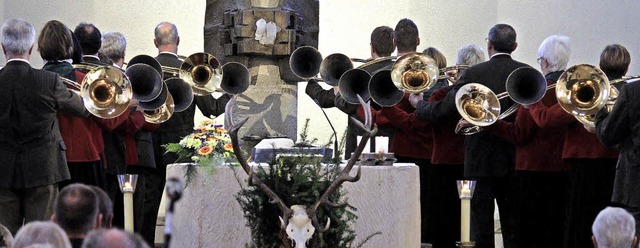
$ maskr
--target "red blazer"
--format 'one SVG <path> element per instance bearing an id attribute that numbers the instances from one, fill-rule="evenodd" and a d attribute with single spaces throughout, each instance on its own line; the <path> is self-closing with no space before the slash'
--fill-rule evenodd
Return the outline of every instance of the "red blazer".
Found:
<path id="1" fill-rule="evenodd" d="M 125 145 L 125 160 L 127 165 L 135 165 L 139 163 L 137 154 L 135 134 L 139 132 L 144 126 L 146 122 L 143 114 L 139 111 L 132 111 L 131 113 L 123 123 L 117 127 L 116 131 L 122 135 Z"/>
<path id="2" fill-rule="evenodd" d="M 564 143 L 562 155 L 562 159 L 577 158 L 585 158 L 589 159 L 598 158 L 618 158 L 618 150 L 608 148 L 601 144 L 596 135 L 587 131 L 582 124 L 572 115 L 564 111 L 558 103 L 548 107 L 539 102 L 530 106 L 529 110 L 533 119 L 540 128 L 560 128 L 567 127 L 566 137 Z"/>
<path id="3" fill-rule="evenodd" d="M 431 159 L 433 138 L 431 127 L 428 122 L 416 119 L 413 113 L 414 109 L 410 104 L 408 100 L 409 94 L 405 94 L 401 102 L 395 106 L 389 107 L 384 107 L 379 111 L 372 109 L 372 114 L 373 122 L 380 127 L 390 127 L 395 128 L 393 138 L 390 145 L 390 151 L 399 156 L 420 159 Z M 358 117 L 362 119 L 365 117 L 361 106 L 357 110 Z"/>
<path id="4" fill-rule="evenodd" d="M 92 115 L 87 118 L 79 117 L 62 112 L 58 112 L 57 116 L 59 121 L 60 131 L 66 147 L 66 156 L 68 162 L 90 162 L 100 160 L 100 156 L 104 151 L 104 141 L 102 135 L 102 130 L 112 131 L 126 119 L 125 117 L 129 115 L 128 111 L 118 117 L 110 119 L 101 119 Z M 86 74 L 76 71 L 76 82 L 81 83 Z"/>
<path id="5" fill-rule="evenodd" d="M 531 115 L 529 110 L 521 106 L 518 110 L 516 118 L 513 123 L 500 120 L 486 129 L 495 135 L 513 143 L 516 145 L 516 170 L 533 171 L 566 171 L 570 169 L 569 165 L 562 159 L 563 148 L 567 131 L 566 126 L 560 126 L 552 128 L 539 128 Z M 540 102 L 545 106 L 551 106 L 557 103 L 555 95 L 548 92 Z"/>
<path id="6" fill-rule="evenodd" d="M 432 124 L 431 123 L 433 140 L 433 150 L 431 159 L 432 164 L 464 164 L 464 146 L 465 136 L 455 134 L 455 127 L 459 119 L 444 119 Z M 428 102 L 437 102 L 442 100 L 453 87 L 445 87 L 434 91 L 428 100 Z M 415 119 L 415 112 L 413 116 Z"/>

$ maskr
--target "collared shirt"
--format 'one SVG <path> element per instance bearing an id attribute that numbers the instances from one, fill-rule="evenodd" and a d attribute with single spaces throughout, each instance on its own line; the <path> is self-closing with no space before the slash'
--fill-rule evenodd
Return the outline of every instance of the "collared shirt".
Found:
<path id="1" fill-rule="evenodd" d="M 179 57 L 176 53 L 165 51 L 158 53 L 161 54 L 170 54 L 174 56 Z"/>
<path id="2" fill-rule="evenodd" d="M 90 57 L 94 58 L 98 60 L 99 60 L 101 59 L 97 56 L 93 55 L 83 55 L 83 59 L 85 57 Z"/>
<path id="3" fill-rule="evenodd" d="M 501 53 L 500 52 L 493 54 L 490 58 L 490 59 L 496 56 L 502 55 L 506 55 L 510 56 L 512 54 L 508 53 Z"/>
<path id="4" fill-rule="evenodd" d="M 13 58 L 15 59 L 11 59 L 7 60 L 7 64 L 8 63 L 12 61 L 21 61 L 29 64 L 31 63 L 27 60 L 18 58 Z"/>
<path id="5" fill-rule="evenodd" d="M 67 59 L 63 60 L 58 60 L 54 61 L 44 60 L 45 64 L 48 63 L 67 62 L 65 63 L 73 64 L 73 59 Z"/>

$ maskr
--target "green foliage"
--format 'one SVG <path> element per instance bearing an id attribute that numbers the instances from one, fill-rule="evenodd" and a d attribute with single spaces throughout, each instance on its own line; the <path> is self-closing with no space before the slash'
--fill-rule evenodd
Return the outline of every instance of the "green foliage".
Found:
<path id="1" fill-rule="evenodd" d="M 255 168 L 256 176 L 272 189 L 284 202 L 287 206 L 296 205 L 310 206 L 317 201 L 339 172 L 340 167 L 335 165 L 326 166 L 316 163 L 301 155 L 302 156 L 281 158 L 277 163 L 270 164 L 267 170 L 259 166 Z M 236 197 L 243 211 L 247 222 L 247 226 L 251 228 L 252 234 L 252 244 L 247 244 L 247 247 L 280 247 L 283 239 L 287 242 L 286 235 L 280 228 L 280 222 L 278 218 L 281 214 L 276 205 L 270 204 L 267 196 L 261 191 L 254 187 L 243 187 Z M 321 235 L 317 229 L 308 247 L 351 247 L 355 237 L 355 232 L 349 225 L 357 219 L 355 207 L 345 204 L 340 207 L 321 206 L 318 211 L 318 219 L 322 226 L 327 223 L 327 218 L 331 218 L 331 227 Z M 329 197 L 330 201 L 336 203 L 344 202 L 345 190 L 339 189 Z"/>

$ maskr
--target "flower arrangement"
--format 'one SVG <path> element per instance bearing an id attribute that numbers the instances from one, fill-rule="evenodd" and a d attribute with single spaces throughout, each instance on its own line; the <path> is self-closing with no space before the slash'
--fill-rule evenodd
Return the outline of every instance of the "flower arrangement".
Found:
<path id="1" fill-rule="evenodd" d="M 214 124 L 211 118 L 203 121 L 196 127 L 192 133 L 182 138 L 179 143 L 171 143 L 164 145 L 165 149 L 167 153 L 176 153 L 178 157 L 177 161 L 190 161 L 200 166 L 204 166 L 221 165 L 227 163 L 237 162 L 233 149 L 229 135 L 222 125 Z M 186 176 L 188 184 L 197 171 L 193 166 L 187 166 Z"/>

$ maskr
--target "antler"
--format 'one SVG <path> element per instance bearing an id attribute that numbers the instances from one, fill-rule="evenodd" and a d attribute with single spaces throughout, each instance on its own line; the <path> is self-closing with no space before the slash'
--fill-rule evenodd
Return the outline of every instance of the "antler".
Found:
<path id="1" fill-rule="evenodd" d="M 250 186 L 251 185 L 255 186 L 267 195 L 270 199 L 270 203 L 275 204 L 279 207 L 283 218 L 288 222 L 288 216 L 291 215 L 291 209 L 286 205 L 284 203 L 278 195 L 256 176 L 244 157 L 239 145 L 237 132 L 245 124 L 248 119 L 248 117 L 243 118 L 240 122 L 236 124 L 233 119 L 233 107 L 236 101 L 236 96 L 234 95 L 227 104 L 225 108 L 225 127 L 229 130 L 229 134 L 232 143 L 233 149 L 238 161 L 249 177 L 248 181 Z M 285 222 L 283 228 L 288 224 Z"/>
<path id="2" fill-rule="evenodd" d="M 350 176 L 350 172 L 363 151 L 370 137 L 373 137 L 377 131 L 377 127 L 374 123 L 372 130 L 371 125 L 372 121 L 370 104 L 369 102 L 365 103 L 361 97 L 357 94 L 360 104 L 363 108 L 365 116 L 364 124 L 358 120 L 352 117 L 351 120 L 359 127 L 366 131 L 356 149 L 344 168 L 321 196 L 316 203 L 309 207 L 307 210 L 308 215 L 312 218 L 313 224 L 320 232 L 324 232 L 329 228 L 329 222 L 325 228 L 322 229 L 317 218 L 317 208 L 321 205 L 338 206 L 341 204 L 334 204 L 328 200 L 329 196 L 333 194 L 344 181 L 354 182 L 359 180 L 361 175 L 361 165 L 359 165 L 357 173 L 355 176 Z"/>

